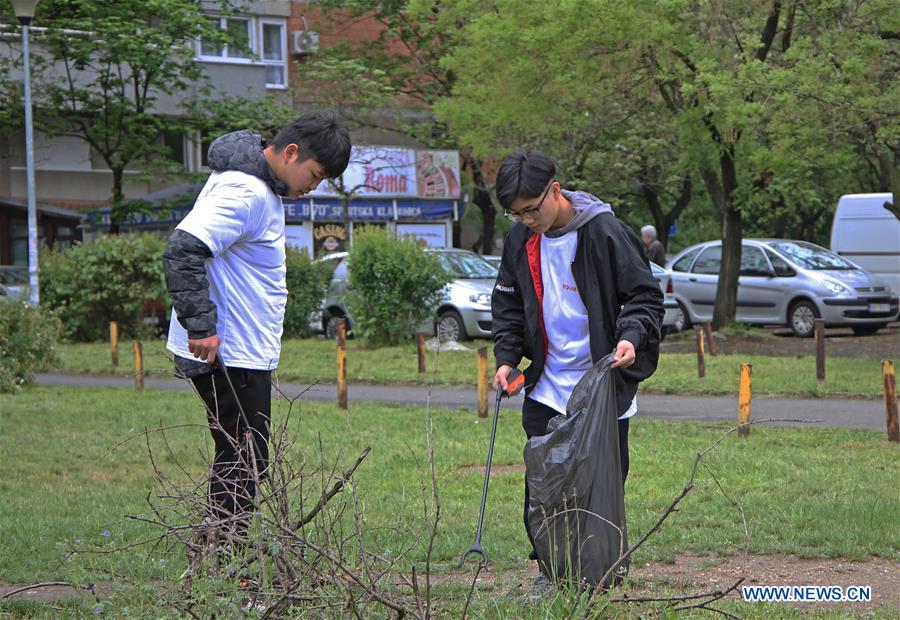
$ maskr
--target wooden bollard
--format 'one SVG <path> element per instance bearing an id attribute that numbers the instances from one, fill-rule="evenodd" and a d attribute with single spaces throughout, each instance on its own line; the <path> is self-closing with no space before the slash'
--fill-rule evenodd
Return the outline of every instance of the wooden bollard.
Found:
<path id="1" fill-rule="evenodd" d="M 825 379 L 825 348 L 824 325 L 824 319 L 814 319 L 814 332 L 816 344 L 816 374 L 817 380 L 821 381 Z"/>
<path id="2" fill-rule="evenodd" d="M 143 366 L 142 343 L 136 339 L 134 342 L 134 371 L 135 391 L 142 391 L 144 387 L 144 370 Z"/>
<path id="3" fill-rule="evenodd" d="M 417 336 L 418 364 L 418 373 L 426 373 L 426 361 L 425 342 L 425 338 L 424 334 L 419 333 Z"/>
<path id="4" fill-rule="evenodd" d="M 112 365 L 114 368 L 118 366 L 118 353 L 119 331 L 117 322 L 111 321 L 109 327 L 110 332 L 111 354 Z"/>
<path id="5" fill-rule="evenodd" d="M 488 415 L 488 371 L 487 348 L 483 346 L 477 350 L 477 382 L 478 404 L 478 416 L 485 419 Z"/>
<path id="6" fill-rule="evenodd" d="M 695 331 L 697 343 L 697 352 L 698 376 L 701 378 L 705 377 L 704 341 L 703 327 L 696 327 Z"/>
<path id="7" fill-rule="evenodd" d="M 704 333 L 708 350 L 709 356 L 716 356 L 717 354 L 716 346 L 715 341 L 713 335 L 711 322 L 708 321 L 703 324 Z"/>
<path id="8" fill-rule="evenodd" d="M 337 379 L 338 401 L 338 407 L 346 410 L 348 408 L 347 387 L 346 358 L 346 320 L 340 317 L 337 321 Z"/>
<path id="9" fill-rule="evenodd" d="M 741 364 L 739 399 L 739 424 L 738 435 L 742 437 L 747 437 L 750 433 L 751 401 L 751 392 L 752 364 Z"/>
<path id="10" fill-rule="evenodd" d="M 892 360 L 883 360 L 882 364 L 883 374 L 885 407 L 888 441 L 900 442 L 900 417 L 898 417 L 898 411 L 895 370 L 894 363 Z"/>

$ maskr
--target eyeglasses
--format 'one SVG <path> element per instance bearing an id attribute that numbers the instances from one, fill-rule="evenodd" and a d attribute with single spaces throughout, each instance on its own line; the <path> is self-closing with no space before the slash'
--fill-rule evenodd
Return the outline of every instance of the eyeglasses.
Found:
<path id="1" fill-rule="evenodd" d="M 504 216 L 510 220 L 516 222 L 521 222 L 526 219 L 533 220 L 537 218 L 543 203 L 553 185 L 554 181 L 551 181 L 541 198 L 535 207 L 523 210 L 522 212 L 515 212 L 508 208 L 504 209 Z"/>

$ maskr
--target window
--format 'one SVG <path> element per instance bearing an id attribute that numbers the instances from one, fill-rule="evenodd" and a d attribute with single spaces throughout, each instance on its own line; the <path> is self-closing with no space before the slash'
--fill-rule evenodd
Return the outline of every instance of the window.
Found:
<path id="1" fill-rule="evenodd" d="M 781 277 L 789 277 L 796 276 L 796 271 L 790 267 L 790 265 L 782 258 L 769 251 L 765 252 L 774 269 L 776 276 Z"/>
<path id="2" fill-rule="evenodd" d="M 253 49 L 252 26 L 252 21 L 248 18 L 222 17 L 209 18 L 213 25 L 227 32 L 227 43 L 221 45 L 217 42 L 201 40 L 199 44 L 199 56 L 206 59 L 227 59 L 250 60 L 250 53 Z"/>
<path id="3" fill-rule="evenodd" d="M 262 49 L 261 58 L 266 70 L 266 86 L 270 88 L 284 88 L 287 82 L 286 75 L 286 46 L 285 27 L 283 23 L 267 22 L 263 21 L 261 25 Z"/>
<path id="4" fill-rule="evenodd" d="M 718 275 L 720 269 L 721 257 L 721 246 L 707 247 L 701 254 L 694 265 L 692 271 L 693 273 L 704 274 Z"/>
<path id="5" fill-rule="evenodd" d="M 766 276 L 771 275 L 771 271 L 767 261 L 761 249 L 753 246 L 742 245 L 740 271 L 740 275 L 751 276 Z"/>
<path id="6" fill-rule="evenodd" d="M 691 263 L 699 251 L 700 247 L 686 254 L 680 258 L 673 264 L 672 271 L 687 272 L 689 268 Z"/>
<path id="7" fill-rule="evenodd" d="M 12 265 L 19 265 L 28 266 L 29 257 L 28 240 L 28 225 L 26 220 L 17 220 L 12 220 L 11 243 L 12 247 L 11 258 Z"/>
<path id="8" fill-rule="evenodd" d="M 210 17 L 214 26 L 228 34 L 226 44 L 201 39 L 198 43 L 197 57 L 201 61 L 262 65 L 265 71 L 265 83 L 267 88 L 276 88 L 281 89 L 287 87 L 287 57 L 286 24 L 283 20 L 248 18 L 241 17 Z"/>

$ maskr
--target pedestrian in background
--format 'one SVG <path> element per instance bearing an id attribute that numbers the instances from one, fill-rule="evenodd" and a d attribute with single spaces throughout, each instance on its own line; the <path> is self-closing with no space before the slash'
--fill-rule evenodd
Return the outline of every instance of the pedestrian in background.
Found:
<path id="1" fill-rule="evenodd" d="M 650 261 L 660 266 L 665 266 L 666 260 L 666 251 L 663 245 L 657 238 L 657 232 L 655 227 L 651 225 L 647 225 L 641 228 L 641 237 L 645 247 L 645 254 Z"/>

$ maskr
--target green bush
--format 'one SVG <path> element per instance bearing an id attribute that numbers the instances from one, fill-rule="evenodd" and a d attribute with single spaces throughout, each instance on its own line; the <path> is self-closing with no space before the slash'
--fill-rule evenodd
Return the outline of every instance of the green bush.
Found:
<path id="1" fill-rule="evenodd" d="M 60 328 L 59 321 L 53 314 L 46 312 L 42 313 L 21 300 L 0 300 L 0 392 L 14 392 L 22 385 L 31 381 L 33 371 L 54 362 L 55 360 L 54 346 L 59 336 Z"/>
<path id="2" fill-rule="evenodd" d="M 48 251 L 43 254 L 41 266 L 41 300 L 44 307 L 53 311 L 62 321 L 64 339 L 80 341 L 94 341 L 107 338 L 109 321 L 118 321 L 123 336 L 132 337 L 146 336 L 142 316 L 170 307 L 162 267 L 163 239 L 151 234 L 101 237 L 94 241 L 60 251 Z"/>
<path id="3" fill-rule="evenodd" d="M 304 337 L 310 335 L 309 322 L 309 316 L 317 309 L 325 294 L 331 273 L 327 266 L 321 263 L 315 263 L 306 253 L 288 247 L 286 260 L 288 297 L 285 311 L 284 332 L 284 337 Z"/>
<path id="4" fill-rule="evenodd" d="M 449 281 L 449 276 L 443 271 L 437 258 L 425 252 L 415 240 L 410 238 L 398 239 L 382 229 L 362 229 L 354 235 L 354 242 L 349 254 L 351 292 L 348 296 L 351 314 L 355 317 L 355 329 L 376 346 L 395 344 L 412 336 L 416 327 L 433 315 L 434 308 L 440 299 L 442 289 Z"/>

